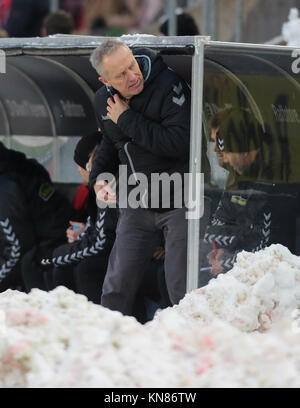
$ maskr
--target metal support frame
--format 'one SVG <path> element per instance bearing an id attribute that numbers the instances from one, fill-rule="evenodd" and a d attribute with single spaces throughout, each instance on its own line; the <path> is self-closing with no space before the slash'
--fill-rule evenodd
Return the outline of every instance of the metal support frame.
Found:
<path id="1" fill-rule="evenodd" d="M 210 35 L 213 40 L 217 40 L 217 0 L 203 0 L 202 3 L 202 14 L 201 31 L 203 35 Z"/>
<path id="2" fill-rule="evenodd" d="M 201 31 L 203 35 L 208 35 L 209 33 L 209 0 L 203 0 L 202 7 L 202 18 L 201 27 Z"/>
<path id="3" fill-rule="evenodd" d="M 241 43 L 242 42 L 243 36 L 243 16 L 244 4 L 244 0 L 236 0 L 236 27 L 235 32 L 236 30 L 235 41 Z"/>
<path id="4" fill-rule="evenodd" d="M 50 0 L 50 10 L 51 14 L 52 12 L 56 12 L 59 8 L 59 0 Z"/>
<path id="5" fill-rule="evenodd" d="M 169 18 L 168 31 L 168 35 L 171 36 L 176 36 L 177 34 L 177 25 L 176 10 L 177 0 L 168 0 L 168 14 Z"/>
<path id="6" fill-rule="evenodd" d="M 192 97 L 191 120 L 190 164 L 189 189 L 189 202 L 195 201 L 195 199 L 200 199 L 200 197 L 196 197 L 198 190 L 196 185 L 197 179 L 197 174 L 201 174 L 201 159 L 202 137 L 202 116 L 203 94 L 204 64 L 204 52 L 205 44 L 208 39 L 198 36 L 196 36 L 194 40 L 195 52 L 193 57 L 192 72 Z M 199 249 L 200 219 L 188 219 L 188 232 L 187 275 L 187 292 L 190 292 L 198 287 L 199 261 Z"/>
<path id="7" fill-rule="evenodd" d="M 197 5 L 197 4 L 201 4 L 203 0 L 188 0 L 187 3 L 187 7 L 191 7 Z"/>
<path id="8" fill-rule="evenodd" d="M 209 0 L 210 12 L 210 19 L 209 17 L 210 23 L 210 30 L 209 35 L 211 36 L 212 40 L 217 40 L 217 0 Z"/>

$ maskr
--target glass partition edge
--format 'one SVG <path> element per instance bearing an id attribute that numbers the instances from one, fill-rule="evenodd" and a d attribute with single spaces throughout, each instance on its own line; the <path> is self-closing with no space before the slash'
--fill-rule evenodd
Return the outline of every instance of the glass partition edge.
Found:
<path id="1" fill-rule="evenodd" d="M 201 198 L 196 196 L 198 190 L 196 185 L 197 181 L 197 174 L 201 174 L 201 157 L 202 135 L 202 116 L 203 94 L 204 60 L 204 50 L 206 41 L 202 39 L 195 37 L 195 53 L 193 57 L 192 76 L 192 96 L 191 119 L 191 131 L 190 154 L 189 196 L 189 203 L 194 202 Z M 196 219 L 188 219 L 188 239 L 187 262 L 187 292 L 190 292 L 198 287 L 199 259 L 199 243 L 200 219 L 196 217 Z"/>

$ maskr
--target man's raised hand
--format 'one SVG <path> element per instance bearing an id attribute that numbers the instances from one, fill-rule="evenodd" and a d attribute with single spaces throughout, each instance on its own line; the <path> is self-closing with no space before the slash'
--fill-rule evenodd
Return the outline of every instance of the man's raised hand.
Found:
<path id="1" fill-rule="evenodd" d="M 116 94 L 112 97 L 108 98 L 107 103 L 108 104 L 107 109 L 107 115 L 116 125 L 120 115 L 125 111 L 129 109 L 129 105 L 124 101 L 120 98 L 118 94 Z"/>

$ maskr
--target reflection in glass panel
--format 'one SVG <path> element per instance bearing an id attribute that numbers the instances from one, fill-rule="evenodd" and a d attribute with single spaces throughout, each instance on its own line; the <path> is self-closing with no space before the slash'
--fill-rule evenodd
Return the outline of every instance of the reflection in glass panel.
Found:
<path id="1" fill-rule="evenodd" d="M 77 170 L 77 167 L 73 160 L 74 150 L 77 143 L 80 138 L 78 137 L 58 137 L 56 140 L 54 137 L 22 136 L 13 136 L 11 139 L 11 148 L 15 150 L 23 152 L 28 158 L 33 158 L 35 159 L 46 168 L 49 173 L 51 178 L 54 182 L 67 183 L 80 183 L 81 180 Z M 56 155 L 56 161 L 55 158 L 55 151 Z"/>
<path id="2" fill-rule="evenodd" d="M 53 159 L 54 151 L 54 137 L 34 136 L 23 136 L 15 136 L 11 137 L 11 149 L 23 152 L 28 158 L 33 158 L 35 159 L 46 168 L 50 175 L 52 180 L 54 176 L 54 157 Z"/>
<path id="3" fill-rule="evenodd" d="M 298 163 L 300 152 L 299 136 L 300 132 L 300 95 L 299 78 L 291 72 L 291 51 L 282 52 L 279 59 L 271 56 L 269 51 L 250 49 L 225 48 L 219 47 L 207 49 L 205 64 L 203 116 L 204 136 L 208 143 L 207 155 L 211 166 L 211 180 L 205 186 L 205 194 L 208 200 L 210 216 L 201 236 L 199 286 L 206 285 L 210 279 L 228 271 L 232 268 L 238 253 L 243 250 L 254 252 L 274 243 L 279 243 L 289 248 L 292 253 L 300 254 L 299 206 L 300 176 L 300 167 Z"/>
<path id="4" fill-rule="evenodd" d="M 73 159 L 74 155 L 74 151 L 77 143 L 81 137 L 58 137 L 58 160 L 57 158 L 58 164 L 58 170 L 57 175 L 55 180 L 64 183 L 81 183 L 81 179 L 79 174 L 77 170 L 77 166 Z"/>

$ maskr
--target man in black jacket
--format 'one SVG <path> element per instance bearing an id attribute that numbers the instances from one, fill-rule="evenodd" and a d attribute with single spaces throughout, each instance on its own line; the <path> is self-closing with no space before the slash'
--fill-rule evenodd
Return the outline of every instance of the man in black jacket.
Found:
<path id="1" fill-rule="evenodd" d="M 211 266 L 211 277 L 226 272 L 232 268 L 238 253 L 243 250 L 254 252 L 274 243 L 279 243 L 286 246 L 293 252 L 295 245 L 295 224 L 298 186 L 282 184 L 274 184 L 272 178 L 273 173 L 271 166 L 266 164 L 264 157 L 264 134 L 261 126 L 253 114 L 243 109 L 237 110 L 230 108 L 219 125 L 215 130 L 218 151 L 222 152 L 224 162 L 231 166 L 238 176 L 236 190 L 228 190 L 223 193 L 221 200 L 208 228 L 205 235 L 204 243 L 209 245 L 211 249 L 207 257 L 208 262 Z M 207 283 L 202 280 L 200 275 L 202 285 Z"/>
<path id="2" fill-rule="evenodd" d="M 0 142 L 0 292 L 10 288 L 20 288 L 29 291 L 33 286 L 42 289 L 46 289 L 42 272 L 38 270 L 39 262 L 51 249 L 65 241 L 65 232 L 71 210 L 71 206 L 66 199 L 56 191 L 47 171 L 35 160 L 26 158 L 23 153 L 8 149 Z M 29 268 L 23 268 L 23 278 L 21 278 L 21 267 L 25 254 L 30 256 L 31 261 Z"/>
<path id="3" fill-rule="evenodd" d="M 99 200 L 114 205 L 118 199 L 105 173 L 115 174 L 119 164 L 125 165 L 129 176 L 128 183 L 128 195 L 121 192 L 124 185 L 121 174 L 118 201 L 121 213 L 116 234 L 116 239 L 110 258 L 107 272 L 103 287 L 102 305 L 131 316 L 133 304 L 138 288 L 155 250 L 160 243 L 163 235 L 165 242 L 165 271 L 167 287 L 172 304 L 177 304 L 186 292 L 187 234 L 186 209 L 183 205 L 183 197 L 184 183 L 170 183 L 170 193 L 164 194 L 163 187 L 157 182 L 152 181 L 152 174 L 171 176 L 178 174 L 182 182 L 183 175 L 188 172 L 189 164 L 190 120 L 190 91 L 186 83 L 174 72 L 167 67 L 160 56 L 148 49 L 138 49 L 133 52 L 122 42 L 109 40 L 97 48 L 91 56 L 91 63 L 100 75 L 100 81 L 105 85 L 96 94 L 96 109 L 99 125 L 103 133 L 102 149 L 96 156 L 90 180 Z M 137 191 L 140 201 L 132 199 Z"/>

